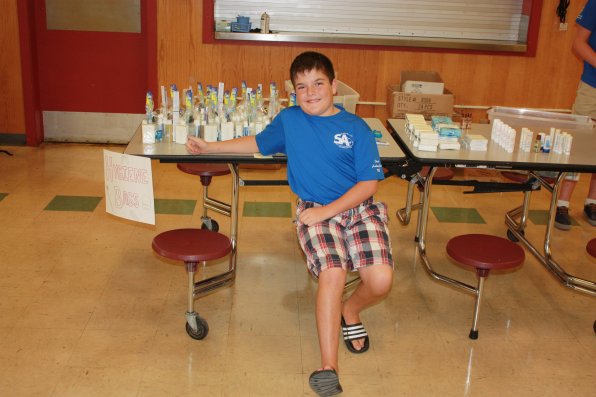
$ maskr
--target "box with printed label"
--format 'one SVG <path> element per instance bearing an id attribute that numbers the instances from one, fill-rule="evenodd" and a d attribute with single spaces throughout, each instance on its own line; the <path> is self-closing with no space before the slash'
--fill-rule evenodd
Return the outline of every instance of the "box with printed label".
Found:
<path id="1" fill-rule="evenodd" d="M 387 112 L 389 118 L 403 118 L 406 113 L 412 113 L 423 114 L 425 118 L 429 118 L 434 115 L 442 115 L 449 116 L 453 115 L 454 96 L 449 90 L 445 90 L 444 94 L 439 95 L 433 94 L 411 93 L 407 93 L 400 90 L 400 85 L 388 85 Z"/>
<path id="2" fill-rule="evenodd" d="M 444 94 L 444 83 L 438 72 L 432 71 L 401 71 L 401 91 L 408 93 L 415 93 L 439 95 Z"/>

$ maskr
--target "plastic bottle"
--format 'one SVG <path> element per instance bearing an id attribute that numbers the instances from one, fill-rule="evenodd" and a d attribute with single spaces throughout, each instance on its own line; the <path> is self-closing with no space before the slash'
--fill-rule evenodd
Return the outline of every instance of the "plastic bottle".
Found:
<path id="1" fill-rule="evenodd" d="M 260 22 L 260 33 L 264 34 L 268 34 L 269 32 L 269 25 L 270 19 L 269 15 L 265 12 L 261 15 Z"/>

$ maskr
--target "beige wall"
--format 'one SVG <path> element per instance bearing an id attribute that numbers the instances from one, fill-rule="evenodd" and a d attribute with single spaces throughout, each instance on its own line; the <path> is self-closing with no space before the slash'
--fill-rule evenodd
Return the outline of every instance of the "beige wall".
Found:
<path id="1" fill-rule="evenodd" d="M 570 109 L 581 70 L 581 62 L 570 52 L 575 28 L 574 20 L 583 6 L 583 2 L 571 2 L 568 12 L 569 30 L 564 32 L 558 30 L 558 19 L 555 13 L 558 0 L 544 0 L 537 53 L 535 57 L 442 53 L 438 52 L 364 49 L 342 49 L 300 46 L 278 46 L 211 44 L 202 44 L 202 0 L 158 0 L 158 84 L 176 83 L 180 88 L 198 83 L 213 84 L 223 81 L 229 86 L 238 86 L 241 79 L 245 79 L 250 87 L 275 81 L 280 85 L 288 76 L 289 65 L 297 54 L 310 48 L 324 52 L 333 60 L 339 78 L 359 92 L 362 101 L 386 101 L 386 85 L 398 82 L 401 70 L 436 70 L 441 74 L 446 85 L 455 95 L 455 105 L 493 105 L 555 109 Z M 5 16 L 0 32 L 0 131 L 22 133 L 25 129 L 22 106 L 22 91 L 20 79 L 13 77 L 20 75 L 16 5 L 16 0 L 0 0 Z M 361 116 L 386 118 L 385 107 L 359 104 L 358 112 Z M 486 116 L 483 110 L 475 114 L 476 119 Z"/>

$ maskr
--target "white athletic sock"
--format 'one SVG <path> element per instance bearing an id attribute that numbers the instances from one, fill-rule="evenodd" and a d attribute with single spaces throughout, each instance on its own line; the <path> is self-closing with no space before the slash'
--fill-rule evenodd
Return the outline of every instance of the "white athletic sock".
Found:
<path id="1" fill-rule="evenodd" d="M 596 204 L 596 199 L 587 198 L 585 201 L 585 205 L 594 204 Z"/>
<path id="2" fill-rule="evenodd" d="M 569 208 L 570 204 L 569 201 L 559 200 L 557 200 L 557 207 L 563 207 L 561 206 Z"/>

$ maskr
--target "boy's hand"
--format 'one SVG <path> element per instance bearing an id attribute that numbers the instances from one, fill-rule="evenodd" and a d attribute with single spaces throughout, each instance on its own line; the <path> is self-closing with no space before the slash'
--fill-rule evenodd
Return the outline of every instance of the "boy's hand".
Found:
<path id="1" fill-rule="evenodd" d="M 307 209 L 300 213 L 299 218 L 299 222 L 306 225 L 311 226 L 326 219 L 330 218 L 325 207 L 313 207 Z"/>
<path id="2" fill-rule="evenodd" d="M 186 147 L 189 152 L 193 154 L 199 154 L 207 152 L 207 148 L 208 144 L 207 142 L 200 138 L 192 137 L 188 137 L 187 144 L 186 142 Z"/>

